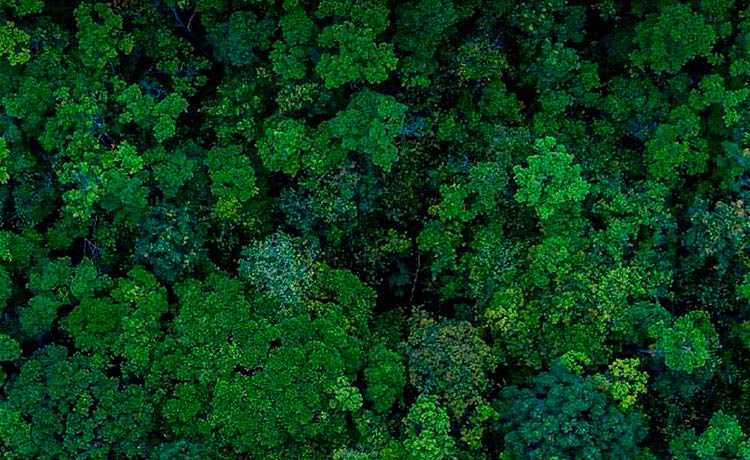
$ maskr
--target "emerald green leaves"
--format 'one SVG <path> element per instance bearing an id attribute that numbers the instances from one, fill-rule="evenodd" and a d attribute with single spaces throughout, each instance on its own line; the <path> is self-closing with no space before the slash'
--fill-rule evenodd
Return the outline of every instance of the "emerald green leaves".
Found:
<path id="1" fill-rule="evenodd" d="M 316 72 L 324 79 L 327 88 L 335 88 L 348 83 L 364 82 L 373 83 L 379 83 L 387 79 L 388 73 L 396 68 L 397 60 L 393 54 L 392 45 L 375 42 L 376 34 L 369 29 L 361 30 L 349 24 L 336 24 L 324 29 L 319 39 L 319 43 L 325 47 L 338 49 L 338 54 L 326 54 L 322 56 L 316 67 Z"/>
<path id="2" fill-rule="evenodd" d="M 321 130 L 324 136 L 338 140 L 344 149 L 363 154 L 368 161 L 388 172 L 398 159 L 398 148 L 395 141 L 403 126 L 406 107 L 391 96 L 365 90 L 354 95 L 346 109 L 338 113 L 336 117 L 321 126 Z"/>
<path id="3" fill-rule="evenodd" d="M 673 370 L 689 373 L 704 367 L 712 367 L 716 365 L 715 354 L 718 347 L 718 336 L 705 311 L 692 311 L 686 315 L 677 318 L 671 326 L 660 322 L 651 327 L 650 332 L 656 339 L 655 349 L 664 356 L 664 361 L 667 367 Z"/>
<path id="4" fill-rule="evenodd" d="M 397 61 L 391 44 L 377 41 L 378 36 L 386 30 L 388 10 L 381 0 L 356 0 L 352 1 L 324 0 L 315 15 L 321 18 L 332 17 L 335 23 L 325 27 L 318 38 L 318 44 L 332 51 L 322 55 L 316 66 L 316 72 L 325 82 L 326 88 L 335 88 L 352 83 L 380 83 L 387 79 L 389 72 L 396 68 Z"/>
<path id="5" fill-rule="evenodd" d="M 156 140 L 162 142 L 174 136 L 176 132 L 176 118 L 187 109 L 187 101 L 177 93 L 171 93 L 157 103 L 152 97 L 143 94 L 142 90 L 137 85 L 130 85 L 117 97 L 117 101 L 124 105 L 126 110 L 119 116 L 118 121 L 124 124 L 132 122 L 144 129 L 151 129 Z"/>
<path id="6" fill-rule="evenodd" d="M 397 401 L 401 400 L 406 381 L 404 365 L 402 357 L 381 344 L 373 347 L 370 351 L 368 357 L 368 366 L 365 371 L 366 387 L 366 396 L 372 403 L 375 411 L 381 413 L 387 413 Z"/>
<path id="7" fill-rule="evenodd" d="M 258 152 L 266 168 L 272 171 L 282 171 L 289 175 L 296 175 L 303 165 L 303 158 L 311 153 L 313 143 L 310 137 L 310 130 L 303 121 L 288 118 L 274 117 L 267 120 L 264 135 L 258 144 Z"/>
<path id="8" fill-rule="evenodd" d="M 567 370 L 559 366 L 546 373 L 542 373 L 535 378 L 533 388 L 519 388 L 511 385 L 502 390 L 503 398 L 499 405 L 502 426 L 505 438 L 505 454 L 518 458 L 574 458 L 583 456 L 587 458 L 633 458 L 638 451 L 637 445 L 644 436 L 644 431 L 640 420 L 636 415 L 624 412 L 612 404 L 598 388 L 593 379 L 572 374 Z"/>
<path id="9" fill-rule="evenodd" d="M 708 428 L 699 436 L 693 446 L 698 457 L 703 458 L 741 458 L 750 456 L 750 441 L 735 417 L 719 411 L 711 417 Z"/>
<path id="10" fill-rule="evenodd" d="M 6 452 L 41 459 L 95 457 L 104 458 L 118 453 L 129 456 L 144 454 L 147 435 L 153 427 L 153 407 L 141 385 L 122 383 L 116 378 L 108 377 L 100 360 L 80 354 L 70 357 L 62 346 L 49 346 L 34 355 L 24 366 L 19 376 L 6 389 L 7 399 L 0 403 L 0 422 L 3 426 L 0 442 Z"/>
<path id="11" fill-rule="evenodd" d="M 256 186 L 255 175 L 249 159 L 237 145 L 230 147 L 215 147 L 208 152 L 206 163 L 209 169 L 212 184 L 211 189 L 217 200 L 214 211 L 218 217 L 228 220 L 240 221 L 242 208 L 249 200 L 257 194 L 258 190 Z"/>
<path id="12" fill-rule="evenodd" d="M 271 38 L 275 31 L 276 25 L 271 18 L 258 18 L 256 14 L 251 11 L 239 11 L 232 14 L 226 23 L 217 24 L 210 33 L 208 37 L 214 47 L 214 53 L 219 61 L 226 62 L 234 66 L 245 66 L 257 63 L 259 59 L 256 53 L 267 51 L 271 45 Z"/>
<path id="13" fill-rule="evenodd" d="M 437 397 L 421 395 L 411 408 L 405 421 L 407 425 L 407 438 L 404 443 L 408 460 L 441 460 L 450 458 L 454 448 L 455 442 L 449 434 L 450 428 L 450 420 L 444 408 L 440 406 Z"/>
<path id="14" fill-rule="evenodd" d="M 559 145 L 553 137 L 546 137 L 535 141 L 534 149 L 537 153 L 528 157 L 528 167 L 514 166 L 515 179 L 519 186 L 516 196 L 518 201 L 534 208 L 537 214 L 542 221 L 548 220 L 562 209 L 567 208 L 583 200 L 589 191 L 589 186 L 581 176 L 582 168 L 578 165 L 573 163 L 573 156 L 567 153 L 565 146 Z"/>
<path id="15" fill-rule="evenodd" d="M 90 5 L 82 4 L 74 12 L 78 31 L 77 35 L 79 48 L 83 65 L 97 69 L 101 69 L 109 62 L 117 58 L 119 53 L 130 54 L 134 45 L 133 37 L 129 34 L 123 32 L 123 18 L 114 12 L 109 5 L 103 4 Z"/>
<path id="16" fill-rule="evenodd" d="M 21 349 L 19 343 L 11 337 L 4 334 L 0 334 L 0 362 L 14 361 L 21 357 Z"/>
<path id="17" fill-rule="evenodd" d="M 320 124 L 316 130 L 310 129 L 304 121 L 278 116 L 269 118 L 266 123 L 263 137 L 258 144 L 259 153 L 266 167 L 273 171 L 282 171 L 290 175 L 296 175 L 301 168 L 322 173 L 342 164 L 348 154 L 356 155 L 388 172 L 398 159 L 398 147 L 395 140 L 403 127 L 406 107 L 398 102 L 393 97 L 367 90 L 363 90 L 353 96 L 347 107 L 337 113 L 335 117 Z"/>
<path id="18" fill-rule="evenodd" d="M 659 13 L 650 15 L 640 24 L 636 28 L 636 41 L 640 49 L 631 54 L 631 58 L 638 67 L 648 67 L 656 73 L 668 72 L 675 73 L 690 60 L 696 57 L 704 57 L 709 55 L 717 38 L 716 32 L 706 20 L 688 5 L 684 4 L 675 4 L 664 7 Z"/>
<path id="19" fill-rule="evenodd" d="M 748 458 L 750 300 L 750 133 L 750 9 L 734 0 L 656 1 L 317 0 L 251 0 L 77 1 L 0 0 L 0 456 L 4 459 L 152 458 L 156 459 L 471 460 L 542 458 Z"/>
<path id="20" fill-rule="evenodd" d="M 697 114 L 685 106 L 679 106 L 672 111 L 666 121 L 658 126 L 651 140 L 646 143 L 647 151 L 651 159 L 649 170 L 657 179 L 672 180 L 676 178 L 674 170 L 683 170 L 692 175 L 705 171 L 708 158 L 708 146 L 706 140 L 700 136 L 700 121 Z"/>

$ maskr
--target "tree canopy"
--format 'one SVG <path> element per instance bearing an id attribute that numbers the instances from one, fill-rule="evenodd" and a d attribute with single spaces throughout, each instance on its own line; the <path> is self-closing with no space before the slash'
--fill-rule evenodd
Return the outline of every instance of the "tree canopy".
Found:
<path id="1" fill-rule="evenodd" d="M 0 0 L 0 459 L 209 459 L 404 460 L 750 458 L 750 32 L 750 6 L 731 0 L 590 1 L 376 0 L 238 0 L 82 1 Z"/>

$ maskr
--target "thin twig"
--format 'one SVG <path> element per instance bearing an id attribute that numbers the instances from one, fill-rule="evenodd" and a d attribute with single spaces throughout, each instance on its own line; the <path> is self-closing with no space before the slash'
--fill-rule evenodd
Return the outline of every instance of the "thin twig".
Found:
<path id="1" fill-rule="evenodd" d="M 194 9 L 194 10 L 188 21 L 188 23 L 186 29 L 188 32 L 192 32 L 191 28 L 191 24 L 194 18 L 197 11 L 197 5 Z"/>
<path id="2" fill-rule="evenodd" d="M 418 253 L 417 262 L 417 267 L 413 281 L 410 297 L 410 302 L 409 300 L 410 305 L 412 304 L 418 279 L 419 274 L 421 269 L 421 252 Z"/>
<path id="3" fill-rule="evenodd" d="M 172 10 L 175 18 L 179 24 L 182 28 L 187 30 L 187 28 L 179 16 L 175 7 L 171 7 L 170 9 Z"/>
<path id="4" fill-rule="evenodd" d="M 197 12 L 197 7 L 195 7 L 193 12 L 189 18 L 187 26 L 184 23 L 179 16 L 178 12 L 176 7 L 172 7 L 169 9 L 171 9 L 173 13 L 175 18 L 180 26 L 188 32 L 192 32 L 191 28 L 191 24 Z"/>

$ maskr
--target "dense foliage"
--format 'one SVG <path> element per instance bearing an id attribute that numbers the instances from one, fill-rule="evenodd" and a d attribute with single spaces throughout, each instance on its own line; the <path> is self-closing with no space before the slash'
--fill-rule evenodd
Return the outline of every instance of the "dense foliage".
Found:
<path id="1" fill-rule="evenodd" d="M 289 459 L 376 460 L 750 458 L 750 38 L 750 6 L 740 1 L 418 0 L 151 0 L 74 1 L 0 0 L 0 456 L 4 459 Z"/>

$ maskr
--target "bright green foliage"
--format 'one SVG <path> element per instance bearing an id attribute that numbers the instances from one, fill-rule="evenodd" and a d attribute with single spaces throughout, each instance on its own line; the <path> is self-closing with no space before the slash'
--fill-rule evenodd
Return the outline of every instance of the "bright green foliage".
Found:
<path id="1" fill-rule="evenodd" d="M 656 130 L 653 139 L 647 142 L 647 150 L 652 160 L 649 170 L 655 178 L 669 179 L 673 178 L 675 169 L 684 169 L 689 174 L 698 174 L 705 170 L 707 158 L 707 146 L 705 141 L 699 137 L 699 117 L 685 106 L 681 106 L 670 113 L 666 123 L 660 124 Z"/>
<path id="2" fill-rule="evenodd" d="M 206 163 L 209 169 L 212 183 L 211 190 L 217 200 L 214 211 L 218 217 L 227 220 L 239 221 L 243 205 L 247 203 L 258 191 L 255 181 L 255 174 L 248 158 L 239 147 L 226 147 L 224 148 L 214 148 L 208 152 Z"/>
<path id="3" fill-rule="evenodd" d="M 20 375 L 6 390 L 8 398 L 0 407 L 5 428 L 0 435 L 6 450 L 39 459 L 92 457 L 105 458 L 117 452 L 130 456 L 144 455 L 146 436 L 152 426 L 153 409 L 142 386 L 133 384 L 121 386 L 117 378 L 108 377 L 98 360 L 81 355 L 69 356 L 63 347 L 50 346 L 35 354 L 22 370 Z"/>
<path id="4" fill-rule="evenodd" d="M 734 459 L 750 457 L 750 441 L 735 417 L 719 411 L 711 417 L 708 427 L 698 436 L 693 432 L 687 432 L 671 443 L 670 449 L 676 459 L 682 460 L 693 459 Z"/>
<path id="5" fill-rule="evenodd" d="M 112 300 L 126 306 L 126 312 L 122 317 L 121 331 L 116 349 L 127 362 L 124 368 L 131 369 L 135 373 L 141 373 L 152 365 L 156 357 L 156 351 L 162 336 L 160 321 L 161 316 L 167 312 L 168 308 L 166 289 L 160 285 L 154 275 L 140 267 L 134 267 L 128 274 L 128 279 L 122 278 L 112 293 Z"/>
<path id="6" fill-rule="evenodd" d="M 69 259 L 65 258 L 53 261 L 46 260 L 39 264 L 31 274 L 29 280 L 29 289 L 35 294 L 20 312 L 20 324 L 22 332 L 31 337 L 40 337 L 49 332 L 56 318 L 58 309 L 70 303 L 71 299 L 68 286 L 72 272 Z"/>
<path id="7" fill-rule="evenodd" d="M 450 458 L 454 445 L 453 439 L 449 436 L 450 422 L 447 413 L 439 404 L 437 399 L 433 396 L 421 395 L 410 409 L 405 421 L 407 425 L 407 438 L 404 443 L 408 460 L 442 460 Z"/>
<path id="8" fill-rule="evenodd" d="M 271 273 L 263 274 L 267 270 L 277 270 L 280 266 L 270 263 L 264 266 L 262 256 L 268 262 L 284 257 L 298 257 L 287 239 L 266 242 L 265 255 L 251 255 L 246 264 L 257 266 L 245 276 L 262 297 L 252 304 L 248 302 L 243 284 L 224 275 L 212 275 L 206 289 L 193 279 L 176 288 L 182 307 L 176 322 L 180 339 L 176 345 L 180 355 L 187 353 L 193 365 L 185 366 L 175 361 L 174 376 L 185 382 L 168 406 L 169 418 L 189 430 L 197 428 L 205 435 L 212 426 L 225 436 L 235 440 L 234 448 L 255 454 L 297 456 L 319 442 L 327 446 L 346 438 L 346 412 L 358 412 L 364 398 L 352 384 L 353 377 L 362 364 L 361 343 L 344 318 L 357 318 L 357 309 L 367 317 L 372 302 L 371 293 L 354 291 L 347 276 L 321 267 L 321 287 L 303 283 L 285 297 L 279 297 Z M 217 315 L 212 313 L 217 305 L 224 305 Z M 197 416 L 204 420 L 197 425 L 191 420 Z M 304 291 L 309 288 L 314 297 L 308 299 Z M 208 395 L 209 403 L 200 395 Z M 214 317 L 209 323 L 207 314 Z M 263 245 L 254 250 L 263 251 Z"/>
<path id="9" fill-rule="evenodd" d="M 295 175 L 302 166 L 305 156 L 311 154 L 312 142 L 310 138 L 309 129 L 302 121 L 286 118 L 272 118 L 267 121 L 263 136 L 258 143 L 258 151 L 265 167 L 272 171 L 282 171 L 289 175 Z"/>
<path id="10" fill-rule="evenodd" d="M 661 322 L 654 325 L 649 332 L 657 339 L 655 348 L 658 352 L 663 353 L 665 365 L 670 369 L 690 373 L 705 366 L 711 366 L 713 356 L 718 345 L 716 332 L 706 312 L 698 311 L 693 311 L 675 320 L 673 326 L 668 326 Z"/>
<path id="11" fill-rule="evenodd" d="M 205 153 L 201 148 L 191 143 L 186 143 L 175 150 L 168 152 L 161 147 L 157 147 L 147 153 L 149 156 L 153 155 L 155 160 L 151 170 L 153 179 L 159 189 L 162 190 L 166 199 L 173 199 L 185 192 L 184 188 L 198 175 L 198 162 L 195 157 L 204 155 Z"/>
<path id="12" fill-rule="evenodd" d="M 371 349 L 368 358 L 368 366 L 364 373 L 367 384 L 366 393 L 368 400 L 372 401 L 374 410 L 381 413 L 386 412 L 392 408 L 394 403 L 402 398 L 403 389 L 406 383 L 405 371 L 401 356 L 382 345 L 377 345 Z"/>
<path id="13" fill-rule="evenodd" d="M 301 80 L 306 76 L 308 69 L 306 62 L 311 52 L 308 46 L 316 33 L 316 26 L 305 10 L 299 7 L 295 7 L 286 13 L 279 21 L 279 25 L 282 30 L 284 41 L 276 41 L 270 56 L 273 69 L 282 78 L 290 80 Z"/>
<path id="14" fill-rule="evenodd" d="M 581 167 L 573 163 L 573 156 L 568 154 L 565 147 L 558 144 L 553 137 L 535 140 L 534 148 L 538 153 L 528 157 L 528 167 L 514 166 L 515 179 L 519 187 L 516 198 L 519 202 L 529 205 L 535 209 L 540 219 L 546 220 L 553 216 L 560 209 L 583 200 L 589 190 L 589 186 L 581 176 Z"/>
<path id="15" fill-rule="evenodd" d="M 171 93 L 157 103 L 152 97 L 143 94 L 142 90 L 135 85 L 130 85 L 117 97 L 117 101 L 125 106 L 126 110 L 119 116 L 118 121 L 124 124 L 133 122 L 141 128 L 152 129 L 155 138 L 158 142 L 162 142 L 174 136 L 176 132 L 176 118 L 187 109 L 187 101 L 175 93 Z"/>
<path id="16" fill-rule="evenodd" d="M 10 179 L 10 175 L 12 171 L 12 161 L 10 151 L 8 150 L 7 143 L 4 138 L 0 138 L 0 184 L 7 184 L 8 180 Z"/>
<path id="17" fill-rule="evenodd" d="M 695 110 L 704 110 L 715 105 L 721 105 L 724 112 L 722 117 L 726 127 L 732 127 L 742 118 L 739 109 L 750 95 L 750 91 L 746 88 L 734 90 L 728 89 L 724 78 L 720 75 L 716 74 L 708 75 L 701 79 L 699 90 L 693 90 L 690 95 L 691 105 Z"/>
<path id="18" fill-rule="evenodd" d="M 648 374 L 637 369 L 641 361 L 635 357 L 630 359 L 620 359 L 616 360 L 610 364 L 608 372 L 603 378 L 603 383 L 613 398 L 620 402 L 620 406 L 622 410 L 626 410 L 635 404 L 639 396 L 647 392 Z"/>
<path id="19" fill-rule="evenodd" d="M 750 457 L 750 441 L 738 423 L 735 417 L 720 412 L 716 412 L 711 419 L 708 427 L 698 438 L 694 446 L 696 453 L 699 458 L 745 458 Z"/>
<path id="20" fill-rule="evenodd" d="M 31 36 L 26 32 L 16 27 L 13 21 L 7 21 L 0 26 L 0 55 L 6 57 L 11 65 L 17 65 L 25 63 L 32 57 L 28 47 Z"/>
<path id="21" fill-rule="evenodd" d="M 78 30 L 77 36 L 79 49 L 81 50 L 81 61 L 83 65 L 99 69 L 103 68 L 111 60 L 117 58 L 118 52 L 129 53 L 134 45 L 132 37 L 122 32 L 123 24 L 122 17 L 112 11 L 110 6 L 103 4 L 92 5 L 82 4 L 76 9 L 74 13 Z"/>
<path id="22" fill-rule="evenodd" d="M 560 366 L 549 372 L 536 376 L 533 389 L 520 388 L 513 386 L 504 388 L 500 405 L 500 418 L 505 436 L 505 453 L 515 458 L 589 458 L 593 459 L 614 458 L 633 458 L 638 451 L 637 445 L 643 436 L 643 429 L 637 416 L 619 410 L 597 387 L 592 379 L 574 375 Z"/>
<path id="23" fill-rule="evenodd" d="M 748 458 L 750 309 L 750 10 L 745 2 L 726 0 L 679 1 L 343 0 L 247 0 L 81 1 L 0 0 L 0 456 L 4 459 L 269 459 L 342 460 L 582 458 Z"/>
<path id="24" fill-rule="evenodd" d="M 66 328 L 75 341 L 76 346 L 83 350 L 95 350 L 103 352 L 113 348 L 118 340 L 118 336 L 121 329 L 122 316 L 127 312 L 124 306 L 114 303 L 110 298 L 99 298 L 95 299 L 85 299 L 66 317 Z"/>
<path id="25" fill-rule="evenodd" d="M 398 148 L 395 142 L 395 138 L 403 127 L 406 108 L 403 104 L 398 103 L 393 97 L 370 91 L 363 91 L 353 96 L 350 103 L 344 111 L 339 112 L 335 118 L 323 124 L 320 128 L 324 137 L 338 140 L 344 149 L 364 154 L 366 159 L 387 172 L 391 170 L 392 166 L 398 159 Z"/>

